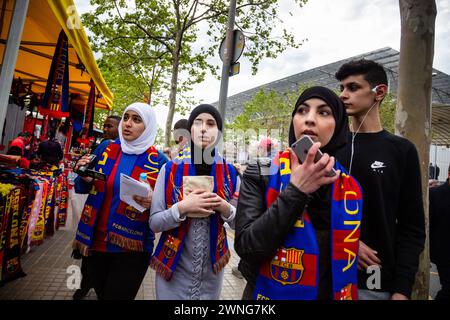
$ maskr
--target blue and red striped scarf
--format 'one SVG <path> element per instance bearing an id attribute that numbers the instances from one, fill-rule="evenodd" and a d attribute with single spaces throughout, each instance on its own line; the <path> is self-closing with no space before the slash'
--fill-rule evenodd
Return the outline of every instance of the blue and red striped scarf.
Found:
<path id="1" fill-rule="evenodd" d="M 146 251 L 151 250 L 153 243 L 148 243 L 150 230 L 148 225 L 149 215 L 149 210 L 141 212 L 121 201 L 116 212 L 111 212 L 108 219 L 107 241 L 122 248 L 132 251 Z M 105 203 L 109 197 L 105 197 L 106 185 L 106 181 L 94 180 L 94 184 L 84 206 L 81 217 L 79 222 L 75 240 L 73 245 L 75 249 L 79 249 L 82 254 L 87 256 L 93 244 L 94 232 L 97 219 L 102 206 L 105 208 L 111 208 L 111 204 Z M 134 179 L 139 180 L 140 173 L 147 173 L 148 181 L 153 189 L 154 188 L 159 170 L 158 163 L 158 153 L 155 147 L 151 146 L 146 152 L 137 156 L 134 168 L 131 175 Z M 111 173 L 116 171 L 115 168 L 120 161 L 122 153 L 119 140 L 108 145 L 102 155 L 102 157 L 95 167 L 96 170 L 105 173 L 109 180 L 114 178 Z"/>
<path id="2" fill-rule="evenodd" d="M 277 251 L 274 257 L 261 266 L 253 295 L 256 299 L 317 300 L 318 290 L 319 266 L 319 250 L 314 228 L 305 209 L 299 217 L 284 243 Z M 362 211 L 362 190 L 356 180 L 350 176 L 340 164 L 336 161 L 335 170 L 341 170 L 341 176 L 332 184 L 331 201 L 331 241 L 332 287 L 334 300 L 357 300 L 357 259 Z M 288 150 L 280 153 L 272 162 L 268 186 L 266 193 L 266 202 L 267 208 L 275 201 L 281 191 L 286 188 L 290 180 L 290 154 Z"/>
<path id="3" fill-rule="evenodd" d="M 69 54 L 68 39 L 63 29 L 61 30 L 54 53 L 49 73 L 47 79 L 48 79 L 43 99 L 39 108 L 39 112 L 43 115 L 49 116 L 55 118 L 69 117 Z"/>
<path id="4" fill-rule="evenodd" d="M 169 281 L 179 261 L 183 251 L 185 242 L 185 238 L 189 230 L 191 218 L 186 218 L 179 227 L 166 231 L 162 233 L 157 247 L 151 260 L 150 266 L 165 279 Z M 185 148 L 182 154 L 173 160 L 167 163 L 165 169 L 165 191 L 166 207 L 169 208 L 174 204 L 183 199 L 183 176 L 195 176 L 195 167 L 191 162 L 190 148 Z M 227 240 L 226 231 L 223 225 L 223 220 L 219 214 L 213 214 L 209 216 L 210 222 L 210 252 L 213 272 L 216 274 L 222 270 L 228 262 L 230 257 L 230 252 Z M 237 179 L 237 174 L 235 168 L 229 164 L 220 156 L 216 149 L 216 154 L 212 168 L 211 174 L 214 178 L 214 192 L 224 199 L 230 201 L 235 191 Z"/>

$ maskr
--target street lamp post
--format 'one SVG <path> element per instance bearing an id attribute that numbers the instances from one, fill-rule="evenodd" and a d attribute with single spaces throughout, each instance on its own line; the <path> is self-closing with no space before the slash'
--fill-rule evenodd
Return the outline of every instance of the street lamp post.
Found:
<path id="1" fill-rule="evenodd" d="M 225 117 L 227 94 L 231 63 L 231 60 L 233 52 L 233 33 L 235 20 L 236 8 L 236 0 L 231 0 L 230 4 L 226 36 L 223 63 L 221 81 L 219 97 L 219 111 L 222 117 L 223 121 L 225 121 Z"/>

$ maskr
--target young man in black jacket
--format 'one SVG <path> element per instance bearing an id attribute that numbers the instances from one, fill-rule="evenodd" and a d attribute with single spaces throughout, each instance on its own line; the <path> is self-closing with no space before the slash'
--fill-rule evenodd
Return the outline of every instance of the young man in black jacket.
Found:
<path id="1" fill-rule="evenodd" d="M 351 61 L 341 66 L 336 75 L 341 84 L 341 98 L 345 105 L 348 115 L 353 118 L 347 146 L 337 153 L 336 157 L 360 183 L 364 192 L 363 212 L 358 265 L 359 269 L 358 282 L 360 299 L 382 299 L 405 300 L 410 298 L 419 262 L 419 256 L 424 247 L 425 237 L 425 229 L 419 160 L 415 146 L 409 140 L 391 134 L 382 128 L 379 113 L 381 103 L 388 91 L 388 83 L 386 74 L 382 66 L 370 60 Z"/>
<path id="2" fill-rule="evenodd" d="M 430 253 L 431 261 L 436 264 L 438 271 L 441 285 L 441 289 L 436 296 L 434 300 L 450 300 L 450 236 L 449 232 L 450 228 L 450 165 L 448 171 L 448 177 L 445 183 L 437 187 L 430 188 L 429 195 L 430 234 Z"/>

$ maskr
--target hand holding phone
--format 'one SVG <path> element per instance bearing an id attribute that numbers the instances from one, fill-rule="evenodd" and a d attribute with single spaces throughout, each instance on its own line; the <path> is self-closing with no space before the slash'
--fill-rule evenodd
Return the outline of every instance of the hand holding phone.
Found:
<path id="1" fill-rule="evenodd" d="M 87 178 L 88 177 L 98 180 L 106 181 L 106 175 L 103 173 L 96 171 L 92 169 L 95 165 L 96 164 L 95 160 L 97 155 L 91 154 L 87 160 L 88 162 L 85 164 L 80 166 L 76 171 L 76 172 L 79 176 Z"/>
<path id="2" fill-rule="evenodd" d="M 312 139 L 308 135 L 304 135 L 304 136 L 295 142 L 293 143 L 291 147 L 297 156 L 300 162 L 300 163 L 304 163 L 306 159 L 309 150 L 312 146 L 314 143 Z M 314 163 L 318 162 L 322 157 L 323 153 L 319 150 L 318 149 L 314 159 Z M 336 175 L 336 172 L 333 167 L 332 170 L 325 176 L 329 177 L 332 177 Z"/>
<path id="3" fill-rule="evenodd" d="M 84 165 L 80 166 L 76 171 L 76 173 L 82 177 L 83 177 L 87 176 L 86 171 L 87 173 L 87 170 L 93 167 L 95 163 L 94 162 L 95 158 L 96 160 L 96 155 L 92 154 L 90 156 L 89 154 L 88 162 Z"/>
<path id="4" fill-rule="evenodd" d="M 314 143 L 311 141 L 310 147 L 305 147 L 309 150 L 306 152 L 302 151 L 302 148 L 296 144 L 292 146 L 298 151 L 291 150 L 290 157 L 290 183 L 300 191 L 306 194 L 310 194 L 313 193 L 323 186 L 328 185 L 336 181 L 339 177 L 339 170 L 335 171 L 332 177 L 326 175 L 333 171 L 333 167 L 335 162 L 333 158 L 328 156 L 327 154 L 323 155 L 319 154 L 320 143 Z M 321 159 L 316 163 L 313 159 Z M 303 163 L 301 163 L 299 158 L 303 159 Z M 306 153 L 306 157 L 302 155 Z"/>

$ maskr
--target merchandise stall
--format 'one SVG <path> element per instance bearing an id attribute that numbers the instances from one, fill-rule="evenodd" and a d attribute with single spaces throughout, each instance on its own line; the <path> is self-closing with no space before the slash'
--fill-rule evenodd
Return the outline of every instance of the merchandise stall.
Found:
<path id="1" fill-rule="evenodd" d="M 70 186 L 69 179 L 72 175 L 70 163 L 87 150 L 94 129 L 93 125 L 94 109 L 112 110 L 112 95 L 99 70 L 72 0 L 33 0 L 28 2 L 27 12 L 20 39 L 6 115 L 3 120 L 0 112 L 0 121 L 4 124 L 0 144 L 0 178 L 0 284 L 13 280 L 25 274 L 20 265 L 20 256 L 41 243 L 66 223 L 67 218 L 68 190 Z M 21 156 L 4 155 L 10 142 L 20 132 L 28 132 L 31 136 L 32 146 L 46 139 L 58 139 L 64 151 L 65 160 L 55 165 L 47 164 L 29 168 L 20 168 Z M 5 63 L 5 54 L 11 36 L 9 32 L 19 1 L 9 0 L 0 0 L 0 62 Z M 77 141 L 78 145 L 72 147 L 72 141 Z M 2 72 L 6 69 L 0 64 Z"/>

